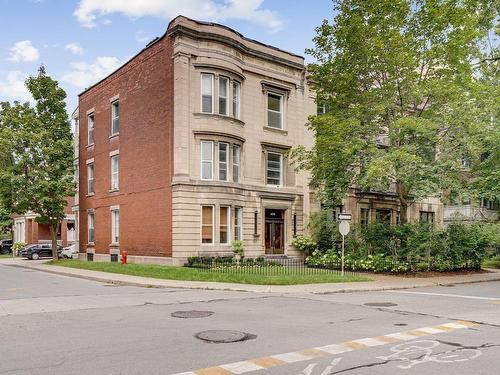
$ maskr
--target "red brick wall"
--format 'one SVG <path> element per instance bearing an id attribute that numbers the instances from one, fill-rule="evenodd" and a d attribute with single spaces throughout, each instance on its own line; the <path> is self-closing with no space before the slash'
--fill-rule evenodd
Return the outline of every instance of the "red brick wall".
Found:
<path id="1" fill-rule="evenodd" d="M 93 208 L 95 213 L 95 253 L 108 254 L 111 237 L 111 219 L 110 206 L 120 205 L 120 250 L 126 250 L 131 255 L 158 256 L 171 256 L 172 251 L 171 176 L 172 172 L 173 84 L 172 39 L 167 36 L 141 53 L 119 70 L 81 95 L 79 99 L 80 149 L 80 252 L 85 252 L 87 247 L 87 210 Z M 119 94 L 120 110 L 120 135 L 111 139 L 111 106 L 110 99 Z M 111 167 L 109 152 L 119 149 L 119 192 L 110 192 Z M 87 197 L 87 160 L 94 157 L 94 196 Z M 94 146 L 87 147 L 87 111 L 94 107 Z"/>

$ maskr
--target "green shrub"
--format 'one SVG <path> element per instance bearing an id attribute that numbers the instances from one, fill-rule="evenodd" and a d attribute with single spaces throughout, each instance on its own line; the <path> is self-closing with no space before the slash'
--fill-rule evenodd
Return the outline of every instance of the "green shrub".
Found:
<path id="1" fill-rule="evenodd" d="M 293 239 L 292 244 L 297 250 L 307 255 L 313 253 L 317 248 L 317 244 L 311 237 L 305 236 L 298 236 Z"/>

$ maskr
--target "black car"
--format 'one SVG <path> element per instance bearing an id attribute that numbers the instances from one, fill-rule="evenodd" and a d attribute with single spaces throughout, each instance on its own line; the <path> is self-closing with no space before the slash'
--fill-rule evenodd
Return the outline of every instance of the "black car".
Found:
<path id="1" fill-rule="evenodd" d="M 12 252 L 12 247 L 13 243 L 11 239 L 7 239 L 3 240 L 0 240 L 0 254 L 7 254 Z"/>
<path id="2" fill-rule="evenodd" d="M 52 245 L 49 243 L 45 243 L 43 244 L 39 244 L 29 245 L 25 247 L 21 250 L 20 255 L 29 259 L 36 260 L 42 257 L 52 257 Z M 63 248 L 59 245 L 57 245 L 58 256 L 62 252 Z"/>

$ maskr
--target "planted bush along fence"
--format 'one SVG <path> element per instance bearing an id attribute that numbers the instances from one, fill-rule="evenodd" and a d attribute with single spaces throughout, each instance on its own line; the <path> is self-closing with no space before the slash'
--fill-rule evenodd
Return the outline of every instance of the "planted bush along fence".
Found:
<path id="1" fill-rule="evenodd" d="M 498 224 L 469 224 L 453 223 L 445 229 L 439 229 L 427 224 L 387 225 L 376 223 L 362 227 L 357 227 L 347 236 L 345 264 L 346 269 L 357 271 L 388 272 L 397 273 L 424 271 L 451 271 L 467 269 L 480 269 L 482 261 L 498 251 Z M 306 259 L 307 265 L 313 267 L 338 268 L 341 261 L 339 246 L 332 234 L 334 230 L 328 228 L 328 224 L 319 221 L 312 230 L 313 238 L 319 246 Z M 330 237 L 330 241 L 325 234 L 326 229 Z"/>
<path id="2" fill-rule="evenodd" d="M 254 258 L 248 258 L 244 257 L 239 260 L 232 256 L 222 257 L 212 257 L 196 256 L 194 257 L 189 257 L 185 266 L 209 272 L 235 273 L 248 274 L 255 274 L 267 276 L 304 275 L 341 274 L 341 263 L 334 267 L 331 264 L 327 266 L 320 264 L 309 264 L 298 258 L 282 258 L 270 259 L 262 257 Z M 356 270 L 350 270 L 344 273 L 347 276 L 357 276 Z"/>

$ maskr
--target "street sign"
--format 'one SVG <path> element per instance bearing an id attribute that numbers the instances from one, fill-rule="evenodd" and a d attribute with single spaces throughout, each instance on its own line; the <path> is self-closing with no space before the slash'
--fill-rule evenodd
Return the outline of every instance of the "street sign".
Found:
<path id="1" fill-rule="evenodd" d="M 350 225 L 348 221 L 341 221 L 339 225 L 339 231 L 342 236 L 346 236 L 349 232 L 350 230 Z"/>
<path id="2" fill-rule="evenodd" d="M 338 216 L 338 220 L 341 221 L 351 221 L 352 219 L 352 215 L 349 213 L 339 213 Z"/>

